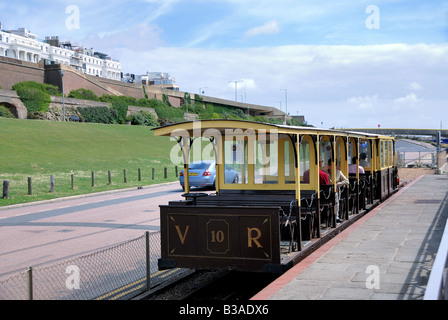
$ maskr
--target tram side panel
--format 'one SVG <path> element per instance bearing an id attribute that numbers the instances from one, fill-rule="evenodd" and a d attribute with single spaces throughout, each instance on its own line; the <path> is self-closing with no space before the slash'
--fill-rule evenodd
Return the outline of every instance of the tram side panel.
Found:
<path id="1" fill-rule="evenodd" d="M 225 268 L 248 271 L 261 271 L 280 264 L 279 208 L 273 207 L 221 207 L 177 206 L 161 206 L 161 259 L 159 259 L 159 269 L 178 268 L 195 268 L 202 269 Z"/>

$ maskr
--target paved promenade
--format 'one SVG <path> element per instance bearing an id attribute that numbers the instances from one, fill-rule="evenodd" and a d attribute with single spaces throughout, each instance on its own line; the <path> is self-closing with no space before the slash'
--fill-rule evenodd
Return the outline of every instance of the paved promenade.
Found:
<path id="1" fill-rule="evenodd" d="M 448 175 L 425 175 L 415 180 L 369 213 L 287 272 L 253 298 L 253 300 L 372 300 L 422 300 L 431 269 L 435 258 L 448 216 Z"/>

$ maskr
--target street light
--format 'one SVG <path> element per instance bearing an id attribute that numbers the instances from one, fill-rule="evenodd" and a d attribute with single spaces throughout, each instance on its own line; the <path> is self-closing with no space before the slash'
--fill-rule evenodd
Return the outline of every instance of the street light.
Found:
<path id="1" fill-rule="evenodd" d="M 286 110 L 286 114 L 288 114 L 287 107 L 287 89 L 281 89 L 279 90 L 284 90 L 285 92 L 285 101 L 286 107 L 285 105 Z"/>
<path id="2" fill-rule="evenodd" d="M 63 110 L 63 122 L 65 122 L 65 107 L 64 92 L 63 75 L 63 71 L 61 68 L 60 72 L 61 78 L 62 90 L 62 94 Z"/>
<path id="3" fill-rule="evenodd" d="M 186 118 L 187 122 L 189 120 L 188 109 L 188 101 L 190 101 L 190 94 L 188 93 L 186 93 L 187 102 L 186 103 Z"/>
<path id="4" fill-rule="evenodd" d="M 244 81 L 242 80 L 238 80 L 240 81 L 228 81 L 230 82 L 234 82 L 235 84 L 235 101 L 237 101 L 237 83 L 242 82 Z"/>

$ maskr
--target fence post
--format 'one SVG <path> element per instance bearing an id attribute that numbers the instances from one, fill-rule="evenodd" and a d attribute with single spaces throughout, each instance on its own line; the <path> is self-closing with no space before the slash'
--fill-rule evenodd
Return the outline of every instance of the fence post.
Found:
<path id="1" fill-rule="evenodd" d="M 138 181 L 141 181 L 141 170 L 142 169 L 138 168 Z"/>
<path id="2" fill-rule="evenodd" d="M 167 179 L 167 169 L 165 166 L 164 171 L 164 179 Z"/>
<path id="3" fill-rule="evenodd" d="M 55 184 L 54 179 L 54 175 L 50 175 L 50 193 L 53 193 L 54 192 Z"/>
<path id="4" fill-rule="evenodd" d="M 152 180 L 154 180 L 155 176 L 155 170 L 156 169 L 152 168 Z"/>
<path id="5" fill-rule="evenodd" d="M 95 183 L 95 175 L 93 170 L 91 173 L 91 177 L 92 181 L 91 186 L 94 187 Z"/>
<path id="6" fill-rule="evenodd" d="M 111 185 L 111 172 L 112 171 L 108 170 L 108 184 Z"/>
<path id="7" fill-rule="evenodd" d="M 126 170 L 123 170 L 124 178 L 124 183 L 128 183 L 127 182 Z"/>
<path id="8" fill-rule="evenodd" d="M 177 179 L 178 176 L 178 166 L 175 166 L 175 173 Z"/>
<path id="9" fill-rule="evenodd" d="M 2 198 L 4 199 L 8 199 L 9 195 L 9 180 L 3 180 L 3 193 Z"/>
<path id="10" fill-rule="evenodd" d="M 30 267 L 27 269 L 28 283 L 28 300 L 33 300 L 33 276 L 32 267 Z"/>
<path id="11" fill-rule="evenodd" d="M 71 189 L 74 189 L 74 173 L 71 173 Z"/>
<path id="12" fill-rule="evenodd" d="M 33 194 L 32 181 L 32 177 L 28 177 L 28 195 L 32 195 Z"/>
<path id="13" fill-rule="evenodd" d="M 146 281 L 147 291 L 151 290 L 150 289 L 150 243 L 149 238 L 150 234 L 149 231 L 146 231 Z"/>

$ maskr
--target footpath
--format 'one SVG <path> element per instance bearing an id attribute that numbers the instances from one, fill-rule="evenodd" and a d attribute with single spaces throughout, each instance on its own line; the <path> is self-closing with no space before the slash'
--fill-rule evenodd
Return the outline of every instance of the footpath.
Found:
<path id="1" fill-rule="evenodd" d="M 253 300 L 422 300 L 448 216 L 448 175 L 425 175 L 413 181 L 402 189 L 313 253 L 252 298 Z"/>

